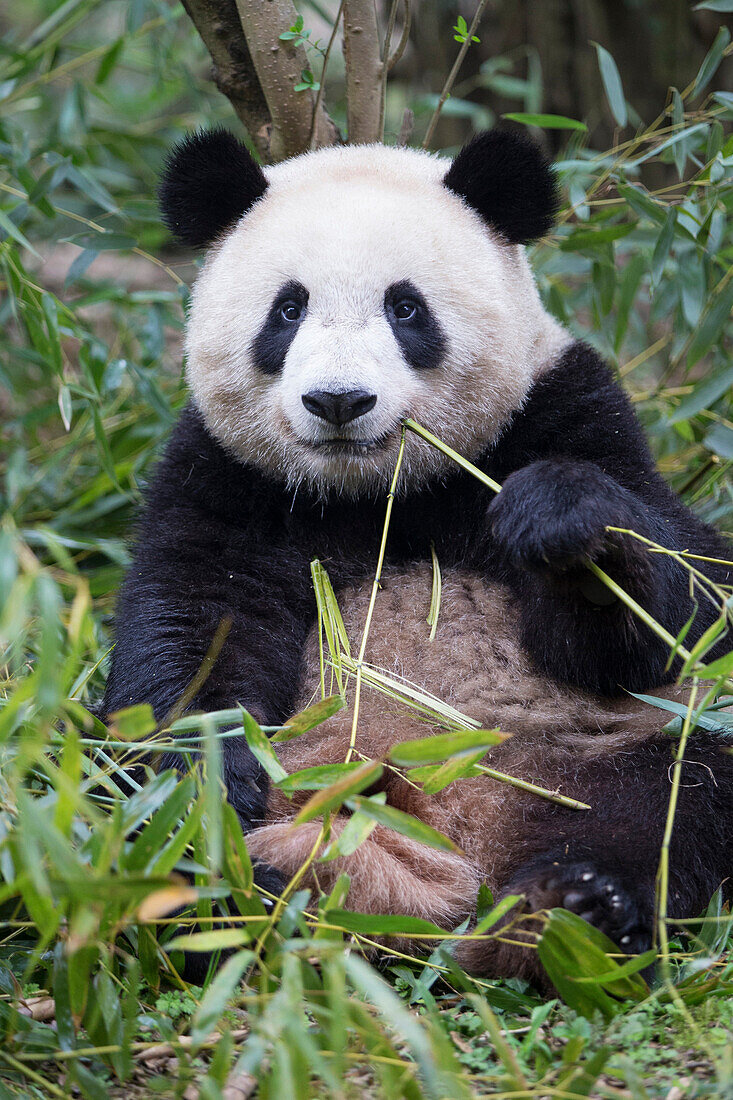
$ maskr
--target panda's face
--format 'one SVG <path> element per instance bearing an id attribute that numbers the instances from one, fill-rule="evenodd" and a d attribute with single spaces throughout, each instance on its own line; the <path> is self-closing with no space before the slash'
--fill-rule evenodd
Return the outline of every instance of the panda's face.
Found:
<path id="1" fill-rule="evenodd" d="M 193 292 L 187 335 L 188 375 L 194 397 L 211 431 L 237 456 L 294 486 L 304 482 L 314 491 L 371 492 L 388 482 L 394 468 L 404 417 L 413 417 L 462 453 L 474 457 L 503 427 L 558 343 L 558 332 L 541 307 L 521 246 L 508 244 L 442 183 L 447 163 L 424 154 L 379 146 L 323 150 L 269 169 L 265 193 L 211 251 Z M 445 457 L 412 436 L 406 452 L 402 486 L 421 485 L 447 470 Z"/>

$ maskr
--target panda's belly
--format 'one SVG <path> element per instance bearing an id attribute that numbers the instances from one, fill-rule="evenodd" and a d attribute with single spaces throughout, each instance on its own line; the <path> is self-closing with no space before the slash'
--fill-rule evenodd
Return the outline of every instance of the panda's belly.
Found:
<path id="1" fill-rule="evenodd" d="M 385 573 L 377 598 L 366 650 L 366 664 L 388 678 L 433 696 L 483 728 L 498 728 L 514 736 L 494 752 L 506 767 L 522 767 L 529 761 L 535 776 L 552 769 L 551 759 L 555 752 L 592 754 L 618 748 L 658 730 L 663 723 L 658 713 L 628 697 L 612 701 L 557 683 L 538 672 L 519 640 L 519 605 L 508 588 L 473 573 L 447 569 L 443 574 L 437 628 L 432 639 L 428 619 L 433 579 L 431 565 L 420 563 L 406 571 Z M 397 741 L 425 736 L 441 726 L 439 716 L 422 713 L 368 684 L 368 670 L 362 691 L 356 739 L 357 752 L 369 757 L 381 756 Z M 351 736 L 354 681 L 347 677 L 346 694 L 349 706 L 305 736 L 279 746 L 278 751 L 287 770 L 342 760 Z M 337 594 L 353 656 L 359 651 L 372 586 L 370 580 Z M 318 634 L 315 628 L 306 645 L 298 710 L 321 697 L 321 679 Z M 326 691 L 335 690 L 335 681 L 326 667 Z M 328 666 L 328 649 L 324 638 L 324 654 Z"/>

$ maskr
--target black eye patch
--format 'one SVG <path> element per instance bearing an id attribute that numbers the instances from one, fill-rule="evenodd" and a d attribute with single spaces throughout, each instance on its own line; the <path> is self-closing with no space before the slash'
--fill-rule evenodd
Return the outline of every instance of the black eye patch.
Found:
<path id="1" fill-rule="evenodd" d="M 409 280 L 403 280 L 390 286 L 385 293 L 384 305 L 385 313 L 406 361 L 415 369 L 429 369 L 439 366 L 446 351 L 447 341 L 440 324 L 420 292 Z"/>
<path id="2" fill-rule="evenodd" d="M 252 343 L 252 355 L 255 366 L 265 374 L 276 374 L 281 371 L 289 348 L 307 311 L 308 299 L 308 292 L 304 286 L 296 281 L 289 281 L 279 291 L 273 301 L 264 324 Z"/>

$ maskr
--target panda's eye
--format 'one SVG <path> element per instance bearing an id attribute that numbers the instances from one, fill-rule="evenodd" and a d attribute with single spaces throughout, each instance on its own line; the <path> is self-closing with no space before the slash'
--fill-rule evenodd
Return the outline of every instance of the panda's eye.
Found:
<path id="1" fill-rule="evenodd" d="M 280 308 L 281 317 L 287 322 L 296 322 L 301 319 L 303 312 L 303 306 L 299 303 L 291 300 L 283 303 Z"/>
<path id="2" fill-rule="evenodd" d="M 412 299 L 403 299 L 394 304 L 393 310 L 396 320 L 403 321 L 410 320 L 414 318 L 417 312 L 417 305 Z"/>

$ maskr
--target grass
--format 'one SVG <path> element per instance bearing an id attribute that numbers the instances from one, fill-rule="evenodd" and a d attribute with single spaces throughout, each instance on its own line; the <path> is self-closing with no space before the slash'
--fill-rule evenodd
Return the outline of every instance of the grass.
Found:
<path id="1" fill-rule="evenodd" d="M 220 798 L 220 727 L 236 719 L 274 781 L 309 792 L 312 817 L 350 802 L 352 829 L 333 844 L 358 843 L 391 809 L 361 793 L 388 761 L 351 760 L 342 770 L 284 778 L 271 743 L 244 713 L 173 717 L 158 730 L 146 707 L 131 708 L 107 730 L 94 715 L 106 673 L 115 595 L 128 557 L 126 539 L 145 479 L 185 397 L 179 361 L 186 288 L 195 270 L 189 256 L 171 251 L 154 210 L 155 175 L 166 147 L 188 128 L 232 117 L 207 80 L 205 54 L 179 6 L 154 0 L 68 0 L 10 4 L 18 28 L 0 58 L 0 409 L 3 420 L 0 609 L 0 1097 L 228 1097 L 227 1087 L 263 1097 L 639 1097 L 733 1095 L 733 972 L 729 915 L 716 897 L 688 939 L 660 912 L 661 965 L 652 988 L 582 921 L 559 911 L 538 918 L 538 948 L 563 997 L 549 1002 L 521 981 L 472 981 L 452 961 L 450 933 L 393 914 L 389 919 L 348 913 L 344 881 L 312 911 L 298 880 L 271 906 L 252 887 L 251 865 L 236 817 Z M 546 305 L 573 332 L 589 340 L 614 364 L 636 403 L 663 472 L 698 514 L 733 534 L 731 356 L 733 288 L 731 96 L 715 87 L 717 65 L 731 46 L 722 30 L 702 68 L 647 124 L 629 111 L 612 150 L 597 150 L 585 129 L 572 129 L 558 165 L 568 201 L 556 230 L 531 256 Z M 313 566 L 323 628 L 323 695 L 353 690 L 359 674 L 456 733 L 449 748 L 428 739 L 398 749 L 429 790 L 481 766 L 478 751 L 490 739 L 444 705 L 387 678 L 348 652 L 326 573 Z M 206 764 L 183 779 L 150 770 L 130 798 L 120 772 L 147 752 L 153 760 L 173 734 Z M 731 723 L 701 685 L 692 708 L 668 716 L 681 748 L 699 724 L 725 735 Z M 179 978 L 182 948 L 236 950 L 202 986 L 188 986 Z M 338 698 L 318 705 L 274 737 L 301 734 L 339 705 Z M 408 934 L 426 950 L 368 952 L 384 932 Z M 484 891 L 477 901 L 482 934 L 495 935 L 502 915 Z M 392 827 L 437 844 L 418 821 L 391 816 Z M 704 646 L 686 660 L 692 679 L 707 676 Z M 681 555 L 678 564 L 703 586 L 705 562 Z M 733 654 L 713 670 L 717 691 L 727 692 Z M 430 610 L 439 618 L 439 566 Z"/>

